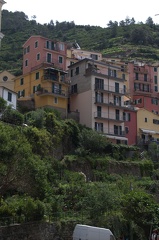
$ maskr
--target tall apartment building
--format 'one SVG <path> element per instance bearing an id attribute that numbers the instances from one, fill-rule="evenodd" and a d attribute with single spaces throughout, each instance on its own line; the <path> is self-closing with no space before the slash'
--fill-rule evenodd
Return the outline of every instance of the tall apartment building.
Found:
<path id="1" fill-rule="evenodd" d="M 124 121 L 129 118 L 129 113 L 124 110 L 128 110 L 128 106 L 124 106 L 124 97 L 127 91 L 125 83 L 126 81 L 126 76 L 123 67 L 100 61 L 93 60 L 93 59 L 86 58 L 69 66 L 69 71 L 71 83 L 70 107 L 70 111 L 74 111 L 79 112 L 80 118 L 80 123 L 85 125 L 90 128 L 94 129 L 99 132 L 103 134 L 113 142 L 116 143 L 127 143 L 128 139 L 126 138 L 125 131 Z"/>
<path id="2" fill-rule="evenodd" d="M 69 84 L 67 80 L 67 72 L 65 71 L 66 65 L 66 52 L 67 48 L 65 43 L 48 39 L 40 36 L 32 36 L 27 40 L 23 46 L 23 75 L 15 78 L 15 90 L 18 95 L 18 102 L 24 106 L 35 108 L 50 107 L 60 111 L 63 117 L 67 117 L 68 97 L 68 88 Z"/>

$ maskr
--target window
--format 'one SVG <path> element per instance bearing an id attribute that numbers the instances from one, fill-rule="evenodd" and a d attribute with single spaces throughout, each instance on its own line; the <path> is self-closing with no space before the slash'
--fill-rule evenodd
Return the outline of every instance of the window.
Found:
<path id="1" fill-rule="evenodd" d="M 99 92 L 96 92 L 95 95 L 95 102 L 102 103 L 103 103 L 103 93 Z"/>
<path id="2" fill-rule="evenodd" d="M 98 55 L 94 54 L 91 54 L 91 58 L 94 60 L 98 60 Z"/>
<path id="3" fill-rule="evenodd" d="M 95 89 L 102 90 L 104 90 L 104 79 L 96 78 L 95 79 Z"/>
<path id="4" fill-rule="evenodd" d="M 153 124 L 155 124 L 159 125 L 159 120 L 155 119 L 153 119 Z"/>
<path id="5" fill-rule="evenodd" d="M 144 74 L 144 81 L 147 81 L 147 74 Z"/>
<path id="6" fill-rule="evenodd" d="M 64 43 L 59 43 L 59 47 L 60 51 L 64 51 L 65 49 Z"/>
<path id="7" fill-rule="evenodd" d="M 40 74 L 38 73 L 40 72 L 36 72 L 35 77 L 36 80 L 39 79 Z"/>
<path id="8" fill-rule="evenodd" d="M 52 59 L 52 55 L 49 53 L 47 53 L 47 62 L 50 63 L 51 63 Z"/>
<path id="9" fill-rule="evenodd" d="M 154 84 L 157 84 L 157 76 L 154 76 Z"/>
<path id="10" fill-rule="evenodd" d="M 157 92 L 158 92 L 158 87 L 156 86 L 154 86 L 154 91 Z"/>
<path id="11" fill-rule="evenodd" d="M 103 132 L 103 123 L 101 123 L 95 122 L 95 130 L 99 132 Z"/>
<path id="12" fill-rule="evenodd" d="M 40 53 L 38 53 L 37 56 L 37 60 L 40 60 Z"/>
<path id="13" fill-rule="evenodd" d="M 25 60 L 25 66 L 28 66 L 28 60 Z"/>
<path id="14" fill-rule="evenodd" d="M 60 55 L 59 58 L 59 63 L 63 64 L 61 63 L 63 63 L 63 59 Z"/>
<path id="15" fill-rule="evenodd" d="M 108 75 L 113 77 L 117 77 L 117 71 L 112 69 L 108 69 Z"/>
<path id="16" fill-rule="evenodd" d="M 157 67 L 154 67 L 154 72 L 157 72 Z"/>
<path id="17" fill-rule="evenodd" d="M 24 54 L 25 54 L 29 52 L 30 52 L 30 46 L 26 46 L 28 47 L 24 48 Z"/>
<path id="18" fill-rule="evenodd" d="M 25 94 L 25 90 L 21 90 L 23 91 L 18 91 L 18 98 L 22 97 L 23 96 L 24 98 Z"/>
<path id="19" fill-rule="evenodd" d="M 147 118 L 145 118 L 145 122 L 147 122 Z"/>
<path id="20" fill-rule="evenodd" d="M 102 117 L 102 110 L 101 106 L 97 106 L 97 117 Z"/>
<path id="21" fill-rule="evenodd" d="M 73 77 L 73 69 L 71 69 L 71 77 Z"/>
<path id="22" fill-rule="evenodd" d="M 135 73 L 135 79 L 138 80 L 139 80 L 138 77 L 138 73 Z"/>
<path id="23" fill-rule="evenodd" d="M 56 96 L 54 99 L 54 103 L 57 104 L 58 104 L 58 98 Z"/>
<path id="24" fill-rule="evenodd" d="M 3 81 L 7 81 L 8 79 L 7 75 L 6 77 L 5 75 L 3 78 Z"/>
<path id="25" fill-rule="evenodd" d="M 8 101 L 11 102 L 12 102 L 12 93 L 8 92 Z"/>
<path id="26" fill-rule="evenodd" d="M 76 67 L 76 71 L 75 72 L 77 76 L 79 73 L 79 67 Z"/>
<path id="27" fill-rule="evenodd" d="M 24 83 L 24 79 L 22 77 L 20 80 L 20 85 L 23 85 Z"/>
<path id="28" fill-rule="evenodd" d="M 64 45 L 63 43 L 59 43 L 59 50 L 64 51 L 65 50 Z"/>
<path id="29" fill-rule="evenodd" d="M 119 83 L 115 83 L 115 92 L 118 93 L 119 93 Z"/>
<path id="30" fill-rule="evenodd" d="M 74 94 L 72 93 L 77 93 L 77 84 L 73 85 L 71 87 L 71 93 Z"/>
<path id="31" fill-rule="evenodd" d="M 158 99 L 152 98 L 151 101 L 152 104 L 157 105 L 158 105 Z"/>
<path id="32" fill-rule="evenodd" d="M 127 112 L 123 112 L 123 120 L 126 121 L 131 121 L 131 114 Z"/>
<path id="33" fill-rule="evenodd" d="M 125 74 L 122 74 L 122 79 L 125 80 Z"/>
<path id="34" fill-rule="evenodd" d="M 125 126 L 125 132 L 127 135 L 129 131 L 129 127 Z"/>
<path id="35" fill-rule="evenodd" d="M 50 41 L 46 41 L 46 48 L 52 50 L 54 50 L 54 42 Z"/>
<path id="36" fill-rule="evenodd" d="M 36 41 L 35 44 L 35 48 L 39 47 L 38 46 L 38 41 Z"/>
<path id="37" fill-rule="evenodd" d="M 134 103 L 135 101 L 135 104 L 139 104 L 142 103 L 142 98 L 138 99 L 135 99 Z"/>

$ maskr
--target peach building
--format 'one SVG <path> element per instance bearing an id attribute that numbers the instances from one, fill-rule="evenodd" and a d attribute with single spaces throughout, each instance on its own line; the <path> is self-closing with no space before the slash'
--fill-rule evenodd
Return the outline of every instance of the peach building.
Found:
<path id="1" fill-rule="evenodd" d="M 90 128 L 94 129 L 100 133 L 104 134 L 111 141 L 115 143 L 127 143 L 128 140 L 125 135 L 125 129 L 124 122 L 127 117 L 125 113 L 125 109 L 129 107 L 124 105 L 124 96 L 127 90 L 125 83 L 127 79 L 125 75 L 123 75 L 124 71 L 120 66 L 116 66 L 110 63 L 106 63 L 101 61 L 97 61 L 89 58 L 86 58 L 82 60 L 69 66 L 69 71 L 71 83 L 70 107 L 70 111 L 79 112 L 80 118 L 80 123 L 85 125 Z"/>

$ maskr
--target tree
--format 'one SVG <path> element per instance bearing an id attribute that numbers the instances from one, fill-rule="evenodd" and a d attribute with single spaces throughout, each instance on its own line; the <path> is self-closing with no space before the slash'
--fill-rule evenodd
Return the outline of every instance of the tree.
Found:
<path id="1" fill-rule="evenodd" d="M 159 218 L 159 206 L 155 201 L 153 196 L 143 191 L 131 191 L 130 193 L 126 194 L 121 202 L 123 213 L 128 222 L 132 222 L 138 226 L 145 231 L 145 239 L 149 234 L 149 233 L 152 222 L 154 222 L 154 224 L 158 224 Z"/>
<path id="2" fill-rule="evenodd" d="M 106 149 L 107 141 L 106 137 L 101 135 L 95 131 L 91 129 L 83 128 L 79 135 L 79 149 L 83 149 L 85 153 L 96 153 L 100 154 L 104 153 L 105 147 Z"/>

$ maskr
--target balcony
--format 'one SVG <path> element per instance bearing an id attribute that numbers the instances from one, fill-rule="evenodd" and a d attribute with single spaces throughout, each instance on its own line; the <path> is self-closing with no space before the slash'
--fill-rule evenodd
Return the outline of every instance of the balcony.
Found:
<path id="1" fill-rule="evenodd" d="M 57 74 L 44 74 L 41 78 L 42 82 L 44 82 L 49 81 L 62 83 L 66 84 L 70 84 L 70 80 L 67 76 L 63 75 L 60 75 L 60 76 Z"/>
<path id="2" fill-rule="evenodd" d="M 122 88 L 117 88 L 114 86 L 105 85 L 99 84 L 95 84 L 94 86 L 94 90 L 97 91 L 103 92 L 114 93 L 117 95 L 125 95 L 126 94 L 126 90 Z"/>
<path id="3" fill-rule="evenodd" d="M 85 73 L 84 75 L 87 76 L 93 75 L 94 76 L 105 78 L 114 80 L 119 81 L 126 81 L 126 79 L 119 77 L 116 75 L 111 75 L 108 73 L 101 72 L 103 71 L 97 68 L 91 67 L 88 68 L 86 68 Z"/>
<path id="4" fill-rule="evenodd" d="M 136 79 L 134 76 L 134 82 L 137 83 L 150 84 L 154 81 L 153 80 L 149 78 L 145 79 L 144 78 L 140 78 Z"/>
<path id="5" fill-rule="evenodd" d="M 112 99 L 112 101 L 107 98 L 101 99 L 103 98 L 98 97 L 100 98 L 96 97 L 98 98 L 94 98 L 94 104 L 103 105 L 108 106 L 113 108 L 128 109 L 133 109 L 134 107 L 130 105 L 124 105 L 124 101 L 119 102 L 117 101 L 113 101 Z"/>
<path id="6" fill-rule="evenodd" d="M 149 90 L 138 88 L 134 88 L 134 92 L 138 94 L 151 95 L 153 92 L 152 88 L 151 90 L 147 89 Z"/>
<path id="7" fill-rule="evenodd" d="M 36 91 L 36 95 L 41 96 L 56 95 L 57 97 L 68 98 L 68 93 L 67 91 L 56 88 L 52 89 L 53 88 L 42 88 Z"/>
<path id="8" fill-rule="evenodd" d="M 125 135 L 125 131 L 121 130 L 118 128 L 119 129 L 109 128 L 106 128 L 102 129 L 94 129 L 99 133 L 107 135 L 114 136 L 124 137 Z"/>
<path id="9" fill-rule="evenodd" d="M 94 118 L 98 119 L 102 119 L 114 121 L 119 122 L 123 122 L 125 121 L 125 117 L 124 119 L 123 115 L 117 114 L 113 114 L 108 112 L 104 112 L 96 111 L 98 112 L 94 112 Z"/>
<path id="10" fill-rule="evenodd" d="M 134 72 L 143 74 L 147 74 L 148 73 L 148 69 L 146 69 L 143 67 L 134 67 Z"/>
<path id="11" fill-rule="evenodd" d="M 63 63 L 59 63 L 58 57 L 54 58 L 56 57 L 53 58 L 53 56 L 51 59 L 47 59 L 47 57 L 43 57 L 45 58 L 41 58 L 39 61 L 39 64 L 38 64 L 31 68 L 31 72 L 34 71 L 38 70 L 38 69 L 50 67 L 51 68 L 58 69 L 56 70 L 62 71 L 64 68 L 65 66 L 63 61 Z"/>

